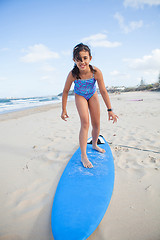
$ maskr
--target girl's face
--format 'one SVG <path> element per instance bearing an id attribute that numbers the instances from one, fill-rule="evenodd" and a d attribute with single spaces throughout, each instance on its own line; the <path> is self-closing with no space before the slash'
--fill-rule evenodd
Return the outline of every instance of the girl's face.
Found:
<path id="1" fill-rule="evenodd" d="M 80 71 L 83 71 L 88 69 L 89 68 L 89 64 L 92 58 L 91 56 L 90 58 L 89 52 L 84 50 L 79 52 L 79 56 L 78 59 L 73 59 Z"/>

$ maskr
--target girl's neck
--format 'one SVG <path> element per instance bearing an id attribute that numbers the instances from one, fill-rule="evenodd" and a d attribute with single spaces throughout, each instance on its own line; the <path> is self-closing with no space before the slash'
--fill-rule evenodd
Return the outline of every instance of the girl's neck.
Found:
<path id="1" fill-rule="evenodd" d="M 78 72 L 80 73 L 80 77 L 82 77 L 82 79 L 87 77 L 90 76 L 92 72 L 91 71 L 90 67 L 87 67 L 89 68 L 83 71 Z"/>

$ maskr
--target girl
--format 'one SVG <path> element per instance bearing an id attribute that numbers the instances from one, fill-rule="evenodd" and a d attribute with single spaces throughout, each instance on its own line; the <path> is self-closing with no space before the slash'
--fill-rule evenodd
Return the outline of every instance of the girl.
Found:
<path id="1" fill-rule="evenodd" d="M 89 126 L 89 111 L 91 119 L 92 127 L 92 147 L 103 154 L 104 150 L 97 146 L 97 142 L 100 130 L 100 108 L 98 96 L 95 83 L 97 81 L 100 92 L 106 105 L 108 109 L 109 120 L 113 120 L 113 123 L 117 121 L 118 116 L 113 113 L 111 106 L 110 100 L 106 89 L 101 71 L 97 67 L 93 67 L 90 63 L 91 59 L 92 59 L 91 52 L 88 46 L 81 43 L 74 47 L 73 52 L 73 60 L 75 63 L 74 67 L 68 75 L 64 88 L 62 98 L 62 111 L 61 118 L 66 121 L 69 116 L 68 116 L 66 108 L 67 102 L 68 93 L 70 89 L 73 82 L 74 82 L 74 86 L 75 98 L 76 105 L 80 118 L 81 122 L 81 126 L 79 136 L 79 140 L 81 152 L 81 160 L 84 167 L 89 168 L 94 167 L 87 157 L 86 151 L 87 145 L 88 134 Z"/>

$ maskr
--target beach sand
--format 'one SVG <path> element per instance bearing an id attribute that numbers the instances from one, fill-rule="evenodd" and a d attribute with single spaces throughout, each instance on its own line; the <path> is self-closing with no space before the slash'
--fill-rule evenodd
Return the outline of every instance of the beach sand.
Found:
<path id="1" fill-rule="evenodd" d="M 78 138 L 80 125 L 79 118 L 74 101 L 70 101 L 67 106 L 70 119 L 66 122 L 61 120 L 60 116 L 61 112 L 61 104 L 50 105 L 2 115 L 0 115 L 0 189 L 0 240 L 53 240 L 51 228 L 51 212 L 53 200 L 57 185 L 64 169 L 67 163 L 75 151 L 79 147 Z M 95 232 L 87 239 L 92 240 L 160 240 L 160 93 L 142 92 L 131 92 L 133 93 L 110 94 L 113 109 L 119 117 L 119 121 L 115 124 L 109 122 L 105 105 L 100 96 L 101 108 L 101 133 L 109 143 L 114 157 L 115 167 L 115 183 L 112 198 L 108 209 L 103 219 Z M 89 138 L 91 133 L 90 127 Z"/>

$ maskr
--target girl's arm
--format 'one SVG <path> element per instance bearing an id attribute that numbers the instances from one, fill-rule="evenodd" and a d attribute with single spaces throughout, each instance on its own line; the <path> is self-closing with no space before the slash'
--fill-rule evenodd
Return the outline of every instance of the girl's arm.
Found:
<path id="1" fill-rule="evenodd" d="M 62 99 L 62 111 L 61 118 L 66 121 L 67 121 L 66 118 L 70 118 L 69 117 L 67 113 L 66 107 L 67 103 L 68 93 L 74 80 L 73 75 L 72 77 L 72 72 L 70 72 L 66 80 L 65 85 L 63 90 Z"/>
<path id="2" fill-rule="evenodd" d="M 105 103 L 105 104 L 109 110 L 110 110 L 112 111 L 108 111 L 109 119 L 109 120 L 113 120 L 113 124 L 114 122 L 118 122 L 117 121 L 118 116 L 113 113 L 110 100 L 109 96 L 104 83 L 102 72 L 97 68 L 94 69 L 96 69 L 95 78 L 96 79 L 98 84 L 99 90 Z"/>

